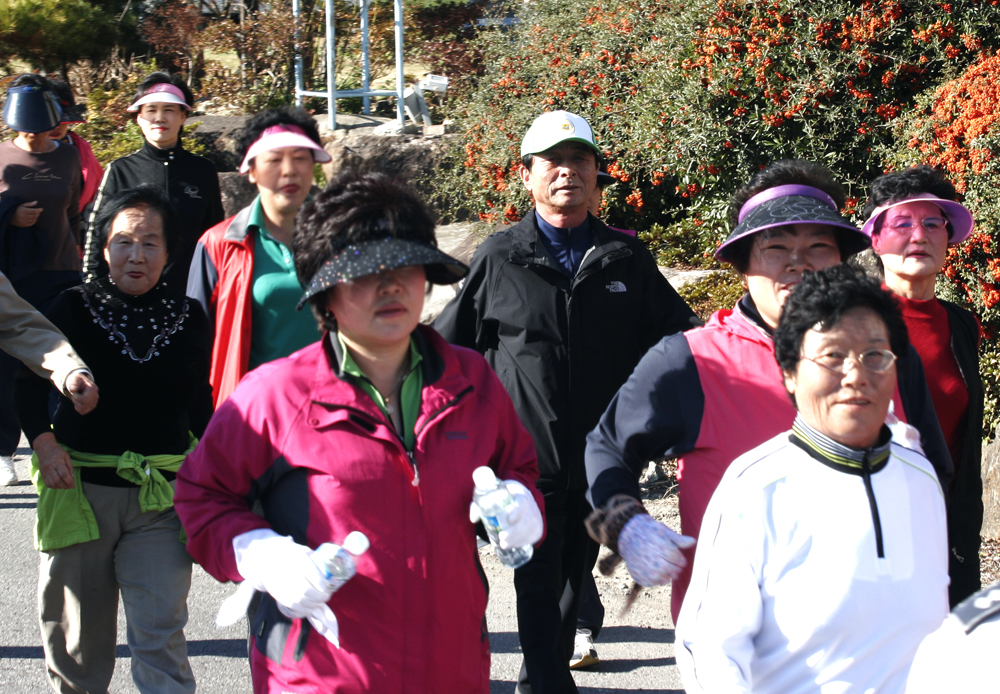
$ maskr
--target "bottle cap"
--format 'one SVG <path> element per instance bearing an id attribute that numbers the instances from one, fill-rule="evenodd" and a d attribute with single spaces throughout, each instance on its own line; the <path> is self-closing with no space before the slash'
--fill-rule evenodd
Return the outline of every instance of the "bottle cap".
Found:
<path id="1" fill-rule="evenodd" d="M 493 470 L 487 466 L 482 466 L 475 469 L 473 473 L 473 480 L 476 488 L 480 491 L 487 491 L 496 487 L 497 481 Z"/>
<path id="2" fill-rule="evenodd" d="M 370 548 L 370 543 L 367 537 L 359 531 L 352 531 L 344 540 L 342 547 L 354 556 L 359 556 L 365 553 Z"/>

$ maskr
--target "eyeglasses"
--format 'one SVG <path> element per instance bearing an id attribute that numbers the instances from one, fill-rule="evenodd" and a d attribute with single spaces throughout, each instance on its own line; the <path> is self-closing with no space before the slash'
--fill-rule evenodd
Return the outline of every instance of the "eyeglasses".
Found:
<path id="1" fill-rule="evenodd" d="M 895 354 L 889 350 L 870 350 L 856 356 L 849 356 L 839 352 L 831 352 L 813 357 L 800 356 L 800 358 L 814 363 L 833 374 L 842 375 L 846 374 L 848 370 L 848 362 L 864 367 L 869 373 L 884 373 L 892 367 L 897 358 Z"/>
<path id="2" fill-rule="evenodd" d="M 893 231 L 902 234 L 909 234 L 919 225 L 923 227 L 925 231 L 930 232 L 942 231 L 947 229 L 947 220 L 937 217 L 929 217 L 922 220 L 915 220 L 907 218 L 898 218 L 891 223 L 888 227 Z"/>

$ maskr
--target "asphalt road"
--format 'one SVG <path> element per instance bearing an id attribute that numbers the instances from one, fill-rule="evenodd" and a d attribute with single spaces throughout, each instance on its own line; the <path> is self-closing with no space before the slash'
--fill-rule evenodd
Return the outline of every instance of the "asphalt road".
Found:
<path id="1" fill-rule="evenodd" d="M 16 463 L 21 483 L 14 487 L 0 487 L 0 522 L 5 540 L 0 568 L 0 595 L 2 614 L 0 621 L 0 691 L 15 694 L 49 693 L 37 622 L 36 594 L 38 555 L 31 542 L 36 496 L 27 478 L 28 448 L 19 448 Z M 683 694 L 673 655 L 673 626 L 669 616 L 669 589 L 647 591 L 628 615 L 618 616 L 628 586 L 623 569 L 614 577 L 597 579 L 608 615 L 597 646 L 602 663 L 593 670 L 574 674 L 581 691 L 589 694 L 632 691 Z M 221 601 L 233 591 L 233 586 L 219 584 L 196 566 L 189 602 L 190 617 L 186 633 L 191 663 L 201 694 L 232 694 L 252 691 L 245 655 L 245 621 L 221 631 L 214 627 L 214 617 Z M 521 661 L 514 606 L 512 573 L 497 561 L 488 547 L 480 551 L 491 586 L 491 598 L 488 613 L 492 646 L 491 693 L 512 693 Z M 131 680 L 128 648 L 124 643 L 124 616 L 120 610 L 117 666 L 110 690 L 112 694 L 136 692 Z"/>

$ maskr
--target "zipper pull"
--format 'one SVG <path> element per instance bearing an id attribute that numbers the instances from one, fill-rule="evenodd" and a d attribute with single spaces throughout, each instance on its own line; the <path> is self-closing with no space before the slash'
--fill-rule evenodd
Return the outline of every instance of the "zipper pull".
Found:
<path id="1" fill-rule="evenodd" d="M 411 484 L 415 487 L 419 486 L 420 479 L 419 478 L 419 470 L 415 458 L 413 451 L 407 451 L 407 453 L 414 471 L 414 478 Z"/>

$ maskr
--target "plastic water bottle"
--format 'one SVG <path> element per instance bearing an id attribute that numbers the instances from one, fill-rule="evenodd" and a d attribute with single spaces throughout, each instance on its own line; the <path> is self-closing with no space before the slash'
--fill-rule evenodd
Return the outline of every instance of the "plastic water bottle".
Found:
<path id="1" fill-rule="evenodd" d="M 507 514 L 515 504 L 515 500 L 502 481 L 497 480 L 491 468 L 482 465 L 473 471 L 474 490 L 473 499 L 479 508 L 483 524 L 498 557 L 505 566 L 515 569 L 525 564 L 532 558 L 534 548 L 531 544 L 521 547 L 502 549 L 499 543 L 499 533 L 508 527 Z"/>
<path id="2" fill-rule="evenodd" d="M 353 531 L 346 537 L 342 546 L 331 543 L 323 543 L 312 553 L 311 558 L 323 574 L 332 591 L 336 591 L 355 575 L 356 570 L 355 557 L 361 556 L 369 549 L 370 545 L 368 538 L 362 533 L 358 531 Z"/>

